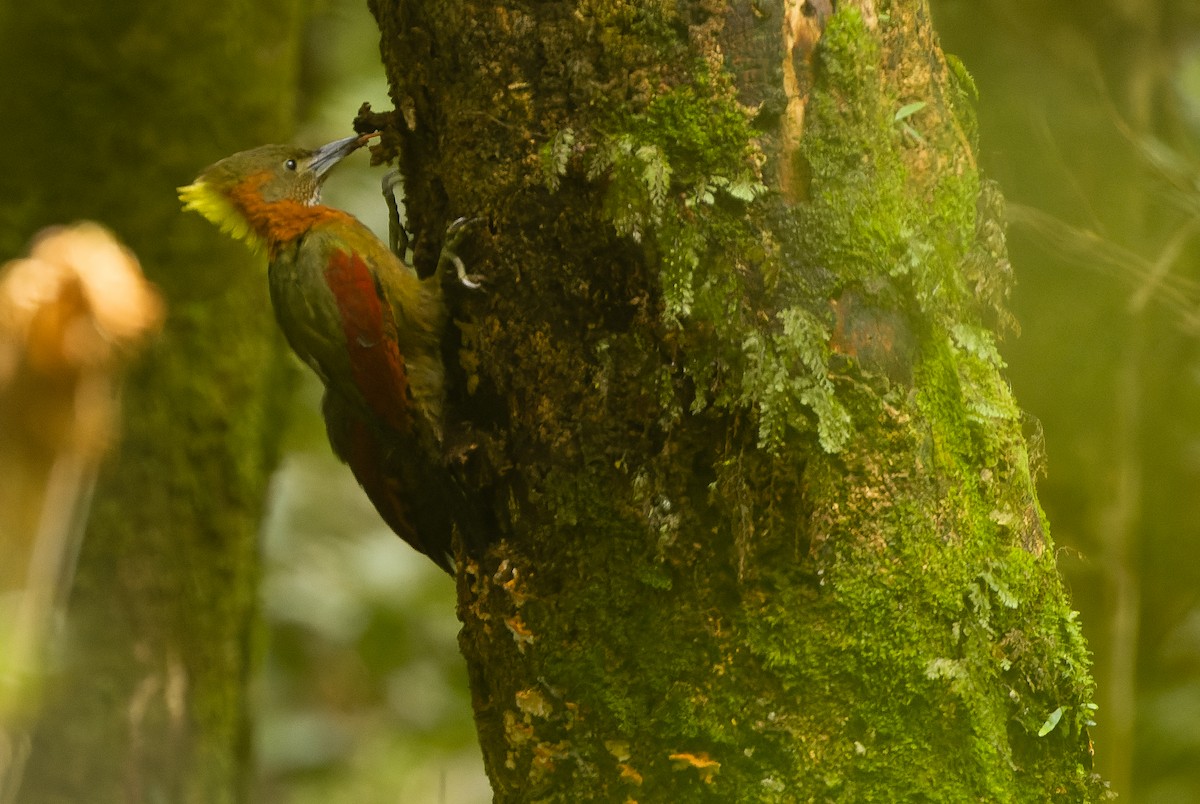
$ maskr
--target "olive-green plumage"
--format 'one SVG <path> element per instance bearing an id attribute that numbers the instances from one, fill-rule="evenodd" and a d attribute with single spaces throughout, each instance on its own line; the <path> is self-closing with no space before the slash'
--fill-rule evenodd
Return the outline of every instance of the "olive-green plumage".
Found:
<path id="1" fill-rule="evenodd" d="M 350 137 L 312 151 L 288 146 L 269 145 L 236 154 L 213 164 L 179 194 L 187 209 L 194 209 L 235 237 L 267 249 L 270 293 L 277 320 L 292 350 L 319 376 L 325 387 L 323 410 L 332 448 L 350 467 L 383 518 L 402 538 L 446 569 L 451 569 L 451 484 L 441 447 L 445 385 L 440 343 L 448 316 L 442 296 L 441 271 L 423 280 L 366 227 L 350 214 L 319 204 L 320 187 L 329 168 L 366 142 L 367 137 Z"/>

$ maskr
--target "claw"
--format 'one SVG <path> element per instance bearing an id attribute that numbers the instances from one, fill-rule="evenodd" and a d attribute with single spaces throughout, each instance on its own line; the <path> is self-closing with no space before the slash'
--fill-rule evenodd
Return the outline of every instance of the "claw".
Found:
<path id="1" fill-rule="evenodd" d="M 394 196 L 394 188 L 404 182 L 398 169 L 389 170 L 389 171 L 382 176 L 381 183 L 382 191 L 385 196 Z"/>
<path id="2" fill-rule="evenodd" d="M 454 220 L 447 226 L 446 233 L 446 238 L 444 249 L 452 249 L 460 243 L 466 232 L 471 225 L 480 222 L 482 218 L 468 218 L 463 216 Z"/>
<path id="3" fill-rule="evenodd" d="M 395 187 L 402 184 L 403 180 L 399 170 L 393 170 L 386 173 L 381 180 L 381 189 L 389 210 L 389 247 L 402 261 L 406 259 L 406 255 L 409 245 L 409 235 L 400 220 L 399 207 L 395 194 Z"/>
<path id="4" fill-rule="evenodd" d="M 480 218 L 459 217 L 448 225 L 446 232 L 446 237 L 439 260 L 438 272 L 440 275 L 444 263 L 448 262 L 454 265 L 456 276 L 459 282 L 464 286 L 473 290 L 480 290 L 483 277 L 468 274 L 461 258 L 455 253 L 455 249 L 465 235 L 471 224 L 479 222 Z"/>
<path id="5" fill-rule="evenodd" d="M 450 254 L 449 256 L 455 267 L 457 278 L 462 285 L 472 290 L 477 290 L 481 288 L 481 277 L 470 275 L 466 272 L 465 266 L 461 259 L 456 254 Z"/>

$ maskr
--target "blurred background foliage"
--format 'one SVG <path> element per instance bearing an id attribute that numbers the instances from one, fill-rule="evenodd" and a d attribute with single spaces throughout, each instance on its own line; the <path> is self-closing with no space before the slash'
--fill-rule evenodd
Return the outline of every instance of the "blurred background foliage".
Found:
<path id="1" fill-rule="evenodd" d="M 1200 321 L 1200 280 L 1195 269 L 1200 243 L 1200 165 L 1195 154 L 1200 123 L 1200 6 L 1189 0 L 1042 3 L 1031 0 L 933 0 L 933 10 L 944 48 L 961 58 L 978 83 L 982 169 L 1002 184 L 1014 223 L 1008 239 L 1018 283 L 1012 305 L 1024 332 L 1003 345 L 1017 397 L 1043 430 L 1049 472 L 1040 487 L 1066 574 L 1096 657 L 1101 706 L 1095 731 L 1097 767 L 1128 801 L 1200 802 L 1200 364 L 1195 343 Z M 259 796 L 262 802 L 482 802 L 490 799 L 474 739 L 464 668 L 456 652 L 453 584 L 389 533 L 326 446 L 318 412 L 320 390 L 307 374 L 266 523 L 263 601 L 268 645 L 259 687 Z M 306 50 L 305 122 L 297 141 L 313 145 L 345 134 L 350 116 L 363 100 L 388 107 L 372 20 L 361 0 L 330 0 L 311 24 Z M 367 170 L 360 158 L 334 176 L 327 197 L 382 232 L 386 226 L 376 170 Z"/>

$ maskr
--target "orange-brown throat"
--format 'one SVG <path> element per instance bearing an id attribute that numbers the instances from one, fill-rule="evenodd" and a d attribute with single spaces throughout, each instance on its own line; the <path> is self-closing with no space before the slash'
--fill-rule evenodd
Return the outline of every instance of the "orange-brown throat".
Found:
<path id="1" fill-rule="evenodd" d="M 307 204 L 302 201 L 290 198 L 268 201 L 263 198 L 260 188 L 271 176 L 267 170 L 252 175 L 232 188 L 229 193 L 229 200 L 244 216 L 252 231 L 266 243 L 269 256 L 273 257 L 282 246 L 302 236 L 317 224 L 325 220 L 347 217 L 345 213 L 327 206 Z"/>

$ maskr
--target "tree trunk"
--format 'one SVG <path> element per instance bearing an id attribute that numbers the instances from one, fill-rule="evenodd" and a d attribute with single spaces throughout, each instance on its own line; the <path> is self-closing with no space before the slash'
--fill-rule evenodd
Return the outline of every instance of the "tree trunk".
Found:
<path id="1" fill-rule="evenodd" d="M 80 562 L 63 653 L 47 691 L 47 713 L 34 740 L 21 802 L 226 802 L 240 800 L 250 769 L 247 682 L 255 650 L 253 634 L 257 572 L 257 527 L 273 457 L 287 367 L 268 310 L 264 272 L 239 246 L 214 237 L 205 222 L 181 215 L 173 191 L 206 164 L 238 148 L 286 136 L 292 125 L 300 7 L 294 0 L 260 3 L 208 3 L 192 7 L 129 2 L 90 4 L 54 1 L 29 5 L 9 4 L 0 12 L 0 66 L 8 77 L 0 93 L 8 124 L 0 136 L 9 159 L 0 175 L 0 248 L 10 257 L 42 226 L 87 217 L 102 221 L 131 246 L 166 296 L 169 316 L 164 332 L 126 384 L 124 432 L 116 454 L 102 473 Z"/>
<path id="2" fill-rule="evenodd" d="M 1091 681 L 1086 648 L 1060 582 L 1037 496 L 1021 413 L 1004 381 L 992 327 L 1003 320 L 1008 273 L 997 191 L 980 181 L 974 158 L 971 78 L 939 50 L 924 2 L 784 2 L 419 3 L 373 0 L 396 113 L 363 116 L 401 160 L 419 269 L 431 269 L 446 222 L 461 215 L 485 218 L 470 269 L 487 277 L 486 291 L 460 300 L 451 440 L 479 502 L 497 514 L 489 549 L 464 552 L 458 583 L 462 637 L 485 760 L 498 801 L 1088 800 L 1104 790 L 1090 770 Z"/>

